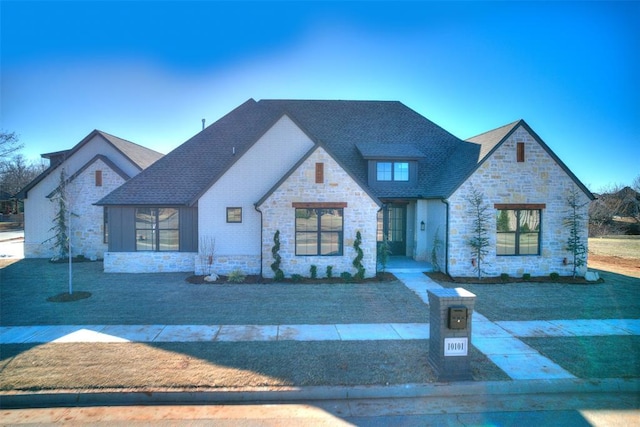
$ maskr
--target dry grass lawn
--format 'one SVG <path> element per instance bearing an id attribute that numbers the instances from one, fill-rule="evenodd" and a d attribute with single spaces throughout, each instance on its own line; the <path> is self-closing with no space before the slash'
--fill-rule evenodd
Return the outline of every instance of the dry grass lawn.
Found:
<path id="1" fill-rule="evenodd" d="M 588 264 L 589 268 L 613 272 L 633 277 L 640 278 L 640 238 L 589 238 L 589 255 Z"/>
<path id="2" fill-rule="evenodd" d="M 0 391 L 21 391 L 97 389 L 124 390 L 201 389 L 338 385 L 380 385 L 434 382 L 434 375 L 428 363 L 428 340 L 407 340 L 403 341 L 298 342 L 176 343 L 144 344 L 140 343 L 89 343 L 30 345 L 3 345 L 0 366 Z M 472 347 L 471 355 L 472 371 L 475 380 L 508 380 L 507 376 L 481 353 Z"/>

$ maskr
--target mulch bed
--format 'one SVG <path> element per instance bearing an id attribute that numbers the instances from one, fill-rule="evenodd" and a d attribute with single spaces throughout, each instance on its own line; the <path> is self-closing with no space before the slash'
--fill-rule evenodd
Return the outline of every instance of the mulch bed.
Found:
<path id="1" fill-rule="evenodd" d="M 76 291 L 71 294 L 67 292 L 63 293 L 47 298 L 47 301 L 52 302 L 72 302 L 88 298 L 92 295 L 90 292 L 82 291 Z"/>
<path id="2" fill-rule="evenodd" d="M 509 277 L 504 279 L 499 276 L 495 277 L 483 277 L 479 279 L 476 277 L 453 277 L 447 274 L 440 272 L 429 272 L 424 273 L 433 280 L 439 283 L 484 284 L 524 283 L 529 282 L 550 283 L 590 285 L 605 282 L 601 277 L 598 281 L 588 281 L 583 278 L 585 277 L 560 276 L 554 279 L 548 276 L 533 276 L 528 279 L 525 279 L 521 277 Z"/>
<path id="3" fill-rule="evenodd" d="M 204 281 L 205 275 L 193 275 L 186 278 L 186 282 L 193 284 L 222 285 L 220 284 L 264 284 L 281 283 L 304 284 L 332 284 L 355 283 L 390 282 L 398 280 L 392 273 L 385 272 L 383 273 L 378 273 L 376 277 L 368 278 L 358 281 L 354 280 L 347 282 L 340 277 L 325 278 L 327 277 L 313 279 L 306 277 L 301 278 L 297 280 L 289 278 L 277 282 L 273 279 L 269 278 L 265 278 L 259 275 L 247 275 L 242 282 L 236 282 L 230 281 L 228 276 L 220 275 L 217 281 L 213 282 Z"/>

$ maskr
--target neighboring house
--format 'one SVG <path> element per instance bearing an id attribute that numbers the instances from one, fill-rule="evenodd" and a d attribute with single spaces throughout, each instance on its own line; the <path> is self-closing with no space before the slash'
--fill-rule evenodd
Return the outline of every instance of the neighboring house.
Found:
<path id="1" fill-rule="evenodd" d="M 25 235 L 24 252 L 26 258 L 52 258 L 58 254 L 53 247 L 53 224 L 58 205 L 51 200 L 59 190 L 61 174 L 64 170 L 69 208 L 72 214 L 70 239 L 72 256 L 83 255 L 88 258 L 102 258 L 107 248 L 108 233 L 105 224 L 108 220 L 104 207 L 94 205 L 99 200 L 160 158 L 163 154 L 97 130 L 94 130 L 70 150 L 43 154 L 43 158 L 49 159 L 49 167 L 17 194 L 24 202 L 24 231 Z"/>
<path id="2" fill-rule="evenodd" d="M 250 99 L 96 203 L 107 208 L 109 220 L 109 248 L 103 260 L 106 272 L 206 271 L 209 259 L 215 272 L 225 275 L 236 269 L 272 278 L 274 235 L 279 231 L 281 268 L 287 277 L 297 273 L 307 277 L 313 264 L 322 277 L 328 265 L 336 276 L 345 271 L 356 273 L 351 261 L 357 256 L 352 244 L 360 231 L 366 276 L 374 276 L 377 265 L 377 245 L 386 235 L 393 254 L 430 262 L 434 251 L 441 266 L 454 276 L 474 276 L 471 251 L 467 243 L 473 229 L 466 198 L 473 187 L 482 192 L 490 209 L 490 252 L 484 263 L 487 274 L 572 274 L 572 267 L 562 262 L 570 256 L 564 248 L 569 233 L 561 224 L 566 211 L 566 192 L 574 186 L 586 202 L 594 197 L 522 120 L 464 142 L 399 102 L 355 101 L 254 100 Z"/>

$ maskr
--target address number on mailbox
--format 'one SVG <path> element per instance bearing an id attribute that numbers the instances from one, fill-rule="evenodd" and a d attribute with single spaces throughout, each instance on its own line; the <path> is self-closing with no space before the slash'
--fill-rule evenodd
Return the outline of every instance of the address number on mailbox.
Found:
<path id="1" fill-rule="evenodd" d="M 444 338 L 444 356 L 468 356 L 468 338 Z"/>

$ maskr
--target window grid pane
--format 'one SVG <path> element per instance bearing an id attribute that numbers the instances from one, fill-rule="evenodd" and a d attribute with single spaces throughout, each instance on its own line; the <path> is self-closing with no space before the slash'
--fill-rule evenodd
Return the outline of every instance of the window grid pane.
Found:
<path id="1" fill-rule="evenodd" d="M 513 209 L 515 210 L 498 210 L 496 216 L 496 255 L 538 255 L 540 252 L 540 224 L 541 210 Z"/>
<path id="2" fill-rule="evenodd" d="M 179 210 L 175 208 L 136 208 L 135 214 L 136 220 L 136 251 L 179 251 Z"/>
<path id="3" fill-rule="evenodd" d="M 377 165 L 377 180 L 380 181 L 391 181 L 392 177 L 392 163 L 390 162 L 378 162 Z"/>
<path id="4" fill-rule="evenodd" d="M 329 256 L 342 255 L 343 209 L 305 209 L 297 208 L 295 211 L 295 220 L 296 234 L 295 251 L 296 255 L 312 255 Z"/>
<path id="5" fill-rule="evenodd" d="M 408 181 L 409 179 L 409 164 L 406 162 L 397 162 L 395 163 L 394 164 L 394 178 L 393 176 L 394 181 Z"/>
<path id="6" fill-rule="evenodd" d="M 242 208 L 234 208 L 228 207 L 227 210 L 227 222 L 230 223 L 241 223 L 242 221 Z"/>

